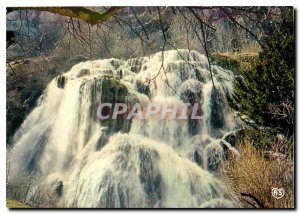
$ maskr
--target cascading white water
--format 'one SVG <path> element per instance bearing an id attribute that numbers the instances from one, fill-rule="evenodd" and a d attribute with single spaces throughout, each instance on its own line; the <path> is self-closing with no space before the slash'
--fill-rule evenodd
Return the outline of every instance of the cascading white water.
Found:
<path id="1" fill-rule="evenodd" d="M 8 153 L 11 163 L 11 176 L 13 180 L 27 173 L 40 173 L 39 186 L 52 186 L 60 182 L 62 190 L 58 197 L 58 207 L 233 207 L 238 206 L 230 196 L 227 188 L 217 178 L 217 168 L 225 153 L 224 149 L 238 153 L 229 143 L 219 139 L 228 132 L 236 128 L 232 115 L 224 103 L 225 93 L 232 90 L 232 72 L 213 65 L 214 81 L 217 92 L 213 87 L 205 56 L 195 51 L 181 50 L 171 50 L 148 57 L 126 61 L 114 59 L 99 60 L 83 62 L 76 65 L 68 72 L 64 74 L 64 84 L 59 83 L 59 78 L 55 78 L 48 86 L 38 105 L 28 116 L 14 136 L 14 146 Z M 131 106 L 138 101 L 144 105 L 150 102 L 171 105 L 175 103 L 193 102 L 200 104 L 202 120 L 161 120 L 157 119 L 141 120 L 134 118 L 129 121 L 121 117 L 115 120 L 101 121 L 96 117 L 97 107 L 103 101 L 118 102 L 126 102 Z"/>

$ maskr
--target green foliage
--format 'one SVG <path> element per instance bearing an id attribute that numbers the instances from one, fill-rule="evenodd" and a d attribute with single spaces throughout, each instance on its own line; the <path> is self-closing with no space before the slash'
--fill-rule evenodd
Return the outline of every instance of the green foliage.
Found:
<path id="1" fill-rule="evenodd" d="M 11 199 L 7 199 L 6 202 L 8 208 L 31 208 L 31 207 L 21 202 Z"/>
<path id="2" fill-rule="evenodd" d="M 254 63 L 252 69 L 242 72 L 242 77 L 237 77 L 235 83 L 235 90 L 233 95 L 227 95 L 227 99 L 230 106 L 239 112 L 239 114 L 244 121 L 255 127 L 261 126 L 270 128 L 272 130 L 291 136 L 294 132 L 294 82 L 295 70 L 294 29 L 293 14 L 291 10 L 288 17 L 284 17 L 279 25 L 279 30 L 275 31 L 272 37 L 267 39 L 264 44 L 263 51 L 259 54 L 259 58 L 258 62 Z"/>
<path id="3" fill-rule="evenodd" d="M 234 72 L 234 73 L 238 73 L 241 69 L 240 62 L 236 59 L 234 59 L 230 57 L 224 55 L 218 54 L 216 54 L 212 56 L 212 59 L 215 64 L 222 67 L 223 68 L 228 69 Z"/>
<path id="4" fill-rule="evenodd" d="M 256 130 L 257 129 L 255 129 L 250 128 L 245 130 L 246 134 L 247 132 L 246 137 L 250 138 L 253 145 L 256 148 L 262 151 L 266 151 L 270 150 L 272 143 L 274 143 L 275 139 L 274 140 L 274 135 L 267 129 Z"/>
<path id="5" fill-rule="evenodd" d="M 242 70 L 246 71 L 251 69 L 252 68 L 251 63 L 257 61 L 258 57 L 259 56 L 255 53 L 250 53 L 246 52 L 240 53 L 234 52 L 236 53 L 230 52 L 226 53 L 216 53 L 211 55 L 212 60 L 214 64 L 222 67 L 223 68 L 230 70 L 235 74 L 240 74 Z"/>
<path id="6" fill-rule="evenodd" d="M 290 137 L 286 137 L 282 135 L 277 135 L 268 128 L 255 129 L 251 127 L 248 127 L 243 130 L 243 134 L 241 138 L 242 140 L 238 142 L 240 143 L 243 141 L 248 139 L 251 144 L 259 151 L 263 152 L 265 154 L 265 158 L 269 158 L 269 153 L 270 151 L 293 156 L 293 147 L 294 139 Z"/>
<path id="7" fill-rule="evenodd" d="M 126 98 L 128 94 L 128 90 L 126 86 L 119 81 L 118 79 L 108 75 L 106 75 L 101 79 L 102 83 L 101 92 L 102 92 L 101 101 L 103 103 L 122 103 L 126 102 Z"/>
<path id="8" fill-rule="evenodd" d="M 101 91 L 101 103 L 111 103 L 113 108 L 102 108 L 102 115 L 108 115 L 111 117 L 101 121 L 101 125 L 108 128 L 102 131 L 105 133 L 101 137 L 97 145 L 97 148 L 100 149 L 107 141 L 111 133 L 120 131 L 123 132 L 127 132 L 130 130 L 131 120 L 125 120 L 126 115 L 118 115 L 116 119 L 111 119 L 112 113 L 113 115 L 112 109 L 114 109 L 114 104 L 119 103 L 127 103 L 128 101 L 129 92 L 127 88 L 119 79 L 109 75 L 106 75 L 101 78 L 102 83 L 100 89 L 97 89 Z"/>

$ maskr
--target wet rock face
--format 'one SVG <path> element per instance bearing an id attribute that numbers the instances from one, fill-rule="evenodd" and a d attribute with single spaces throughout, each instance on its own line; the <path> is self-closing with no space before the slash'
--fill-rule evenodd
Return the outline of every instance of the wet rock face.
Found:
<path id="1" fill-rule="evenodd" d="M 115 207 L 124 208 L 128 207 L 128 195 L 129 190 L 127 189 L 120 183 L 114 184 L 116 183 L 112 182 L 111 173 L 108 173 L 108 175 L 104 177 L 98 189 L 101 194 L 98 204 L 96 207 L 107 208 Z"/>
<path id="2" fill-rule="evenodd" d="M 181 90 L 180 97 L 181 95 L 181 100 L 185 103 L 189 103 L 193 106 L 196 102 L 197 103 L 199 104 L 199 108 L 197 110 L 196 115 L 199 116 L 203 115 L 202 108 L 201 110 L 202 97 L 202 93 L 201 88 L 202 90 L 202 85 L 200 82 L 199 85 L 197 89 L 189 89 Z M 188 130 L 190 135 L 192 136 L 198 134 L 201 128 L 199 120 L 195 120 L 191 119 L 191 115 L 189 115 L 188 126 Z"/>
<path id="3" fill-rule="evenodd" d="M 110 63 L 115 69 L 118 69 L 120 66 L 120 60 L 116 59 L 112 59 L 111 58 Z"/>
<path id="4" fill-rule="evenodd" d="M 236 134 L 234 133 L 230 133 L 232 134 L 229 134 L 223 137 L 225 138 L 222 138 L 233 146 L 236 146 L 237 138 Z"/>
<path id="5" fill-rule="evenodd" d="M 208 172 L 209 171 L 215 175 L 219 175 L 220 171 L 220 165 L 223 160 L 226 160 L 231 157 L 237 158 L 241 156 L 240 155 L 238 151 L 227 142 L 223 140 L 218 139 L 209 144 L 205 149 L 206 160 Z"/>
<path id="6" fill-rule="evenodd" d="M 200 125 L 200 121 L 199 120 L 195 120 L 189 119 L 188 122 L 188 131 L 190 135 L 191 136 L 196 135 L 199 131 L 201 127 Z M 200 111 L 196 113 L 198 114 L 199 116 Z"/>
<path id="7" fill-rule="evenodd" d="M 81 69 L 78 75 L 76 76 L 80 78 L 81 77 L 90 75 L 91 73 L 89 69 Z"/>
<path id="8" fill-rule="evenodd" d="M 138 58 L 133 58 L 135 59 L 129 59 L 127 62 L 130 67 L 130 70 L 135 73 L 139 73 L 141 69 L 143 60 Z"/>
<path id="9" fill-rule="evenodd" d="M 101 103 L 111 103 L 112 107 L 108 109 L 109 108 L 104 108 L 103 111 L 104 111 L 103 115 L 109 115 L 109 119 L 103 121 L 106 123 L 106 121 L 109 125 L 111 121 L 112 122 L 111 118 L 115 103 L 127 103 L 128 90 L 126 86 L 120 82 L 121 81 L 117 79 L 110 76 L 105 76 L 100 80 L 101 82 L 101 87 L 98 89 L 101 95 Z M 126 114 L 122 114 L 117 116 L 116 121 L 121 122 L 126 119 Z M 122 126 L 122 124 L 117 124 L 116 131 L 119 131 Z"/>
<path id="10" fill-rule="evenodd" d="M 65 86 L 67 80 L 65 76 L 62 75 L 58 77 L 57 80 L 57 87 L 61 89 L 63 89 Z"/>
<path id="11" fill-rule="evenodd" d="M 123 208 L 186 207 L 198 207 L 205 204 L 214 199 L 220 199 L 220 202 L 225 202 L 227 193 L 220 182 L 213 176 L 194 164 L 179 156 L 171 149 L 158 143 L 153 147 L 148 138 L 129 138 L 127 134 L 118 134 L 119 137 L 112 136 L 109 143 L 99 152 L 86 160 L 82 168 L 77 165 L 81 179 L 76 179 L 77 176 L 71 176 L 77 183 L 64 187 L 63 204 L 67 202 L 67 206 L 113 208 Z M 234 207 L 234 205 L 229 203 L 225 207 Z M 183 160 L 183 164 L 178 164 Z M 74 200 L 74 193 L 76 196 Z"/>
<path id="12" fill-rule="evenodd" d="M 114 157 L 109 165 L 101 169 L 96 168 L 93 170 L 99 170 L 99 173 L 94 173 L 86 179 L 89 183 L 93 180 L 96 190 L 91 187 L 92 193 L 97 195 L 97 201 L 95 202 L 86 201 L 83 203 L 88 203 L 91 207 L 110 208 L 129 208 L 135 207 L 152 208 L 156 206 L 160 206 L 159 202 L 162 200 L 162 177 L 158 166 L 159 156 L 159 152 L 136 145 L 139 147 L 131 146 L 124 138 L 117 151 L 111 151 L 111 153 L 101 155 L 100 157 L 107 155 L 113 155 Z M 80 204 L 81 202 L 77 197 L 74 202 Z M 80 188 L 83 188 L 79 186 L 78 190 L 78 194 L 81 194 Z M 105 148 L 109 147 L 107 144 Z M 98 178 L 93 178 L 94 176 Z"/>
<path id="13" fill-rule="evenodd" d="M 56 184 L 55 189 L 55 194 L 59 197 L 61 197 L 63 193 L 63 181 L 60 181 Z"/>
<path id="14" fill-rule="evenodd" d="M 104 76 L 100 81 L 102 82 L 101 87 L 100 89 L 102 94 L 101 98 L 101 102 L 104 103 L 121 103 L 126 101 L 126 96 L 128 95 L 128 91 L 126 86 L 120 82 L 121 81 L 117 79 L 110 76 Z"/>
<path id="15" fill-rule="evenodd" d="M 150 94 L 150 88 L 148 84 L 149 83 L 144 83 L 138 80 L 137 79 L 136 85 L 137 91 L 140 93 L 147 95 L 149 98 Z"/>
<path id="16" fill-rule="evenodd" d="M 203 166 L 203 154 L 200 153 L 200 151 L 196 151 L 198 150 L 194 151 L 193 160 L 195 162 L 200 166 Z"/>
<path id="17" fill-rule="evenodd" d="M 41 132 L 38 138 L 33 141 L 32 142 L 33 145 L 35 145 L 34 150 L 27 151 L 27 150 L 22 151 L 22 153 L 18 155 L 23 159 L 25 168 L 29 172 L 33 172 L 37 168 L 40 157 L 41 159 L 42 153 L 43 153 L 48 139 L 47 135 L 49 134 L 50 130 L 51 129 L 48 129 L 44 131 L 46 132 Z"/>
<path id="18" fill-rule="evenodd" d="M 157 167 L 154 163 L 155 159 L 159 159 L 157 152 L 153 152 L 153 154 L 151 154 L 147 151 L 140 149 L 139 152 L 140 163 L 139 170 L 139 176 L 145 192 L 147 196 L 147 200 L 150 205 L 153 206 L 157 203 L 156 202 L 161 200 L 161 191 L 162 193 L 161 186 L 162 178 Z"/>
<path id="19" fill-rule="evenodd" d="M 189 159 L 196 163 L 200 166 L 215 174 L 218 174 L 221 161 L 223 160 L 227 160 L 231 155 L 238 156 L 237 151 L 237 150 L 224 140 L 219 140 L 221 139 L 214 140 L 210 137 L 206 135 L 196 135 L 191 138 L 192 139 L 188 142 L 193 145 L 193 147 L 192 151 L 188 154 Z"/>
<path id="20" fill-rule="evenodd" d="M 111 135 L 120 131 L 125 133 L 130 131 L 131 120 L 126 120 L 127 114 L 118 114 L 116 119 L 111 119 L 113 114 L 113 110 L 115 106 L 115 103 L 128 103 L 127 99 L 128 91 L 127 87 L 123 84 L 117 79 L 111 76 L 104 76 L 101 80 L 101 86 L 98 90 L 100 91 L 101 97 L 101 103 L 111 103 L 113 107 L 104 107 L 102 110 L 102 115 L 106 116 L 109 115 L 109 119 L 102 120 L 100 121 L 101 125 L 105 126 L 107 128 L 103 132 L 103 134 L 99 140 L 97 148 L 100 149 L 106 143 L 108 139 Z"/>
<path id="21" fill-rule="evenodd" d="M 201 82 L 205 82 L 206 80 L 204 79 L 206 78 L 201 75 L 201 71 L 199 69 L 195 68 L 194 70 L 196 77 L 197 80 Z"/>
<path id="22" fill-rule="evenodd" d="M 217 174 L 219 173 L 219 168 L 222 160 L 226 159 L 228 157 L 229 149 L 227 145 L 221 140 L 215 140 L 215 141 L 209 144 L 205 149 L 206 160 L 207 164 L 207 168 L 209 171 L 214 173 Z"/>
<path id="23" fill-rule="evenodd" d="M 226 159 L 227 160 L 229 156 L 229 154 L 230 150 L 229 152 L 230 148 L 229 149 L 228 145 L 226 145 L 222 140 L 220 144 L 223 150 L 223 159 Z"/>
<path id="24" fill-rule="evenodd" d="M 194 91 L 187 89 L 189 90 L 186 90 L 179 95 L 181 95 L 181 99 L 186 103 L 190 103 L 193 104 L 201 101 L 201 91 L 197 93 L 193 92 Z"/>
<path id="25" fill-rule="evenodd" d="M 223 140 L 229 143 L 231 146 L 236 147 L 237 143 L 241 140 L 244 134 L 244 130 L 243 129 L 239 129 L 224 135 L 222 139 Z"/>
<path id="26" fill-rule="evenodd" d="M 225 119 L 224 109 L 226 109 L 225 101 L 223 96 L 220 92 L 219 94 L 219 90 L 212 89 L 211 93 L 210 110 L 210 121 L 209 119 L 210 126 L 212 131 L 213 129 L 213 133 L 210 133 L 214 136 L 219 137 L 220 133 L 217 131 L 224 128 L 226 124 Z"/>
<path id="27" fill-rule="evenodd" d="M 220 161 L 223 159 L 221 154 L 215 151 L 211 150 L 212 151 L 209 151 L 207 159 L 207 167 L 208 171 L 216 173 L 218 173 L 219 168 L 220 164 Z"/>
<path id="28" fill-rule="evenodd" d="M 209 136 L 205 135 L 196 135 L 192 137 L 189 142 L 193 147 L 192 151 L 189 154 L 189 159 L 196 163 L 200 166 L 204 168 L 206 167 L 205 165 L 207 161 L 205 160 L 206 158 L 205 150 L 206 146 L 210 144 L 213 140 Z"/>

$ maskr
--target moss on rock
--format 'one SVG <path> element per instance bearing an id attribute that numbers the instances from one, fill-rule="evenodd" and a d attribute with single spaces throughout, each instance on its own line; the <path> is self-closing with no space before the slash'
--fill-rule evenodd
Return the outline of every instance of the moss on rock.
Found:
<path id="1" fill-rule="evenodd" d="M 251 67 L 252 63 L 258 60 L 258 54 L 256 53 L 214 53 L 216 54 L 212 54 L 212 59 L 215 64 L 222 67 L 223 68 L 233 71 L 235 74 L 239 74 L 241 73 L 240 70 L 247 70 L 251 69 Z"/>
<path id="2" fill-rule="evenodd" d="M 11 199 L 7 199 L 6 202 L 6 206 L 9 208 L 14 208 L 12 209 L 19 208 L 33 208 L 28 205 L 22 202 Z"/>
<path id="3" fill-rule="evenodd" d="M 148 84 L 144 83 L 139 80 L 137 80 L 136 85 L 137 91 L 140 93 L 147 95 L 149 98 L 150 92 L 150 88 Z"/>

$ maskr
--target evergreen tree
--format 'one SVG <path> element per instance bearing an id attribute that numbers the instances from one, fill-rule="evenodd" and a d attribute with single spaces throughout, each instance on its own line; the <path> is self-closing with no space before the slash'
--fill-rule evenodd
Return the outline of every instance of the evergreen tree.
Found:
<path id="1" fill-rule="evenodd" d="M 244 121 L 255 127 L 263 126 L 284 134 L 290 136 L 294 134 L 294 112 L 295 78 L 295 45 L 293 11 L 291 10 L 287 16 L 283 18 L 277 29 L 272 36 L 265 40 L 263 48 L 259 55 L 259 60 L 253 64 L 252 68 L 248 71 L 242 71 L 242 75 L 235 80 L 235 88 L 233 96 L 228 94 L 227 99 L 230 106 L 235 109 Z"/>

